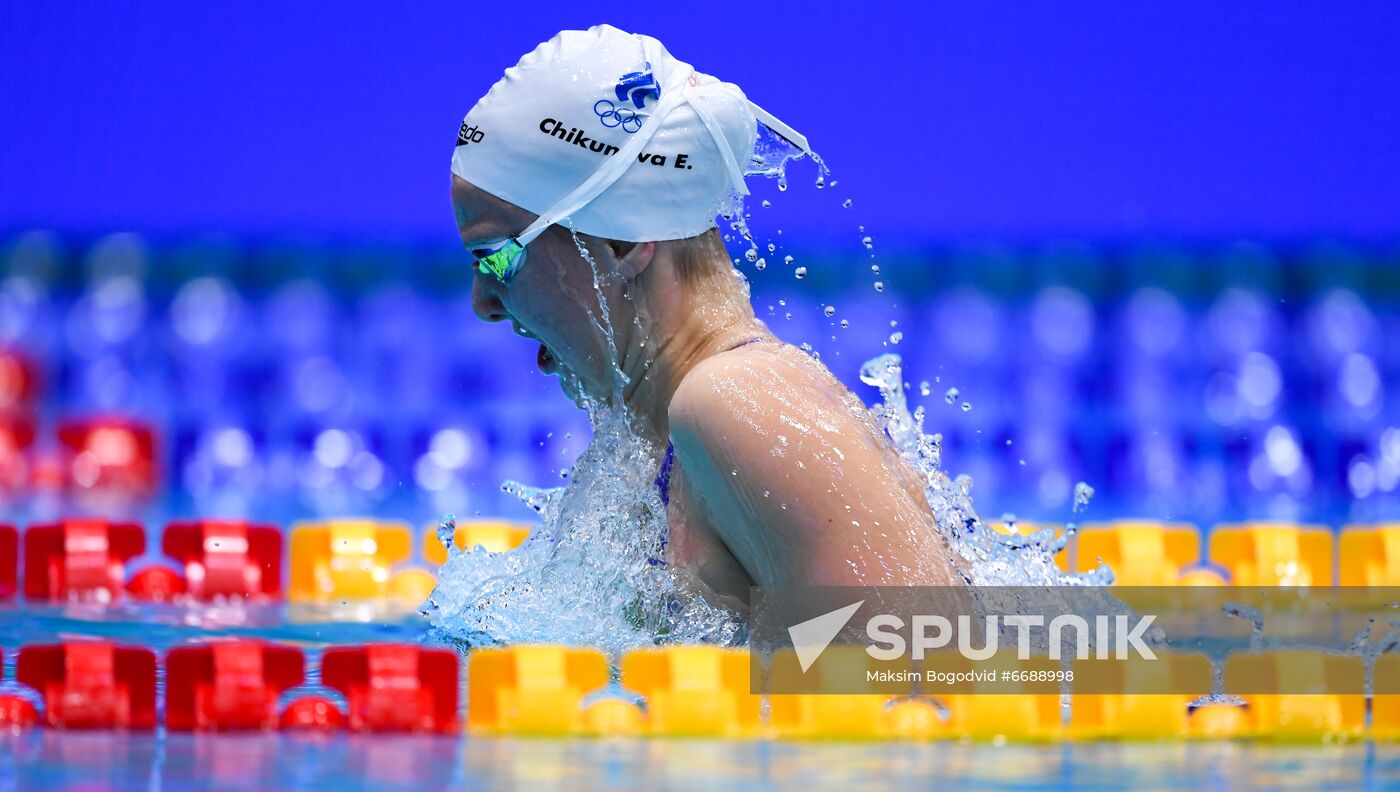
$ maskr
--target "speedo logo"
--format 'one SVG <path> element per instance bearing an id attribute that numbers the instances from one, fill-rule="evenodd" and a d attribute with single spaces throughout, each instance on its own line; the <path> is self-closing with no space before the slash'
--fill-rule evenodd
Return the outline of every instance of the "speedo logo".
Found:
<path id="1" fill-rule="evenodd" d="M 620 151 L 619 147 L 590 137 L 577 127 L 567 127 L 561 122 L 552 118 L 544 118 L 538 126 L 539 131 L 556 139 L 604 156 L 611 156 Z M 664 167 L 670 163 L 674 168 L 690 170 L 693 166 L 688 162 L 691 155 L 680 153 L 676 154 L 673 161 L 665 154 L 642 152 L 638 154 L 638 162 Z"/>
<path id="2" fill-rule="evenodd" d="M 460 127 L 456 146 L 458 147 L 472 143 L 481 143 L 485 138 L 484 132 L 474 125 L 469 125 L 465 120 Z"/>

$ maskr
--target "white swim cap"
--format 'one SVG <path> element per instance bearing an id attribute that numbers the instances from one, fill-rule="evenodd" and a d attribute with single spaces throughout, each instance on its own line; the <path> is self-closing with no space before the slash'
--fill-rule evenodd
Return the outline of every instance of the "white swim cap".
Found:
<path id="1" fill-rule="evenodd" d="M 737 86 L 702 74 L 670 55 L 658 40 L 601 24 L 586 31 L 563 31 L 522 58 L 468 113 L 459 131 L 451 172 L 489 193 L 540 216 L 518 239 L 524 245 L 553 224 L 563 222 L 577 231 L 625 242 L 661 241 L 695 236 L 714 226 L 717 212 L 731 193 L 748 194 L 743 178 L 754 151 L 759 121 L 805 152 L 807 140 L 751 103 Z"/>

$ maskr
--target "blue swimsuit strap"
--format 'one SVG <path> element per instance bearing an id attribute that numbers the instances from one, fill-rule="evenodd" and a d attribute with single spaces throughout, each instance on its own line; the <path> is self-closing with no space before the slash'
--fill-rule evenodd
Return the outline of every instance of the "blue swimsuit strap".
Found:
<path id="1" fill-rule="evenodd" d="M 663 505 L 669 506 L 669 489 L 672 469 L 674 464 L 674 444 L 668 440 L 666 451 L 661 465 L 655 480 L 655 484 L 659 492 Z M 723 351 L 732 351 L 750 344 L 766 340 L 760 336 L 743 341 Z M 665 565 L 664 559 L 649 558 L 649 563 L 653 565 Z M 668 540 L 668 536 L 663 536 L 661 546 L 664 550 Z"/>
<path id="2" fill-rule="evenodd" d="M 664 458 L 656 478 L 655 482 L 660 494 L 661 499 L 664 505 L 669 505 L 669 488 L 671 472 L 674 461 L 674 443 L 668 442 Z"/>

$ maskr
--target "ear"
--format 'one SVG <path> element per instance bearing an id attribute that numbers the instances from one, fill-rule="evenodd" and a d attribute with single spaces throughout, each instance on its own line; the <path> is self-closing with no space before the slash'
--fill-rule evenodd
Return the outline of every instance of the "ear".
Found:
<path id="1" fill-rule="evenodd" d="M 639 276 L 651 263 L 655 256 L 656 242 L 644 242 L 634 244 L 622 254 L 617 256 L 619 271 L 625 280 L 632 280 Z"/>

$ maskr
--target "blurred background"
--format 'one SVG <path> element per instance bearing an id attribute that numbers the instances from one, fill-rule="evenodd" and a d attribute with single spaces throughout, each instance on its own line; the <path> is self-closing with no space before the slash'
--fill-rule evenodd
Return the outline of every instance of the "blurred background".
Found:
<path id="1" fill-rule="evenodd" d="M 243 3 L 224 9 L 155 0 L 142 4 L 0 3 L 0 500 L 6 522 L 76 513 L 237 516 L 273 521 L 361 512 L 425 522 L 445 513 L 524 517 L 499 482 L 555 483 L 589 438 L 587 421 L 535 367 L 534 345 L 472 316 L 469 272 L 447 207 L 448 163 L 459 120 L 509 64 L 560 29 L 604 22 L 660 37 L 679 58 L 742 86 L 751 98 L 807 135 L 833 170 L 819 189 L 811 162 L 791 166 L 788 190 L 757 182 L 747 207 L 762 263 L 731 247 L 761 316 L 787 341 L 807 344 L 869 402 L 875 395 L 856 378 L 861 361 L 889 350 L 903 355 L 911 397 L 927 406 L 927 430 L 944 433 L 947 469 L 971 475 L 982 516 L 1066 521 L 1077 481 L 1097 490 L 1087 518 L 1143 517 L 1201 522 L 1267 517 L 1331 523 L 1400 518 L 1400 54 L 1400 3 L 1198 5 L 1053 2 L 989 8 L 947 3 L 884 3 L 853 16 L 847 4 L 465 4 Z"/>

